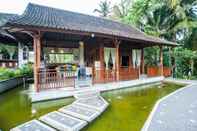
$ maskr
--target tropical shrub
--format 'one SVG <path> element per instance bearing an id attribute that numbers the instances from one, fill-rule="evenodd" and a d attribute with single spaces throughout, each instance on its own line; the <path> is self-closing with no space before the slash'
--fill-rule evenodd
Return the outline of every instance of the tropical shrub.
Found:
<path id="1" fill-rule="evenodd" d="M 185 48 L 179 47 L 174 50 L 174 55 L 173 53 L 175 60 L 176 68 L 175 73 L 175 77 L 180 78 L 188 79 L 192 79 L 197 78 L 197 73 L 196 75 L 197 69 L 195 66 L 196 62 L 195 60 L 197 59 L 197 51 L 195 51 L 189 50 Z"/>
<path id="2" fill-rule="evenodd" d="M 145 65 L 148 66 L 157 66 L 158 64 L 158 48 L 154 47 L 148 47 L 150 48 L 145 48 L 145 56 L 144 54 L 145 58 Z"/>
<path id="3" fill-rule="evenodd" d="M 33 66 L 32 65 L 34 64 L 30 63 L 28 63 L 24 65 L 18 70 L 20 70 L 20 74 L 23 75 L 30 77 L 34 76 L 33 75 Z"/>
<path id="4" fill-rule="evenodd" d="M 0 80 L 3 80 L 11 78 L 15 76 L 15 74 L 13 70 L 6 68 L 0 68 Z"/>
<path id="5" fill-rule="evenodd" d="M 16 69 L 2 68 L 1 66 L 0 71 L 0 80 L 4 80 L 16 77 L 24 76 L 28 77 L 32 77 L 33 75 L 33 69 L 32 64 L 29 63 L 24 65 L 20 68 Z"/>

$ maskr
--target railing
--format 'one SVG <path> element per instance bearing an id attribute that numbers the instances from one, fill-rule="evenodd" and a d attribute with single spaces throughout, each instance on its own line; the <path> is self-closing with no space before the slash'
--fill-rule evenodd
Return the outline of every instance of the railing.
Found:
<path id="1" fill-rule="evenodd" d="M 40 70 L 38 73 L 38 86 L 39 90 L 50 89 L 65 87 L 74 87 L 75 85 L 75 71 L 64 71 L 48 70 Z"/>
<path id="2" fill-rule="evenodd" d="M 97 69 L 93 71 L 93 83 L 103 83 L 116 81 L 116 74 L 115 70 L 103 70 Z"/>
<path id="3" fill-rule="evenodd" d="M 116 81 L 116 70 L 102 70 L 96 69 L 98 70 L 94 70 L 93 73 L 93 83 L 104 83 Z M 120 68 L 119 77 L 119 79 L 124 81 L 125 80 L 131 80 L 138 79 L 139 77 L 139 70 L 137 67 L 136 69 L 130 68 Z"/>
<path id="4" fill-rule="evenodd" d="M 137 68 L 120 68 L 119 79 L 124 81 L 125 80 L 132 80 L 140 78 L 139 77 L 139 69 Z"/>
<path id="5" fill-rule="evenodd" d="M 14 68 L 17 67 L 17 60 L 0 60 L 0 67 Z"/>

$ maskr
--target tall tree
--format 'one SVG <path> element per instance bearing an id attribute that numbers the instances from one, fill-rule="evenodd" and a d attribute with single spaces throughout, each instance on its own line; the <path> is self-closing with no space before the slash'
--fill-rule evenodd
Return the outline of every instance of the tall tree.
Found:
<path id="1" fill-rule="evenodd" d="M 108 17 L 110 13 L 111 9 L 110 10 L 111 6 L 110 8 L 111 4 L 109 1 L 105 0 L 106 1 L 101 1 L 99 4 L 99 9 L 96 9 L 93 11 L 99 13 L 101 17 Z"/>
<path id="2" fill-rule="evenodd" d="M 160 37 L 183 44 L 184 44 L 184 46 L 190 49 L 195 48 L 193 48 L 196 42 L 197 16 L 197 1 L 191 0 L 136 0 L 136 2 L 132 5 L 131 9 L 127 18 L 128 23 L 131 23 L 135 25 L 143 31 L 147 33 L 148 34 Z M 197 72 L 197 68 L 195 68 L 195 62 L 197 58 L 196 55 L 195 51 L 188 50 L 183 48 L 177 48 L 174 58 L 176 59 L 176 64 L 179 71 L 175 71 L 176 75 L 179 77 L 187 76 L 189 71 L 191 70 L 192 74 L 196 74 L 193 72 Z M 151 56 L 148 54 L 152 54 L 155 52 L 154 49 L 150 49 L 152 53 L 148 53 L 146 57 L 147 57 L 148 60 Z M 146 49 L 144 53 L 148 52 Z"/>
<path id="3" fill-rule="evenodd" d="M 5 50 L 6 49 L 9 54 L 10 60 L 12 60 L 15 52 L 17 48 L 15 47 L 17 46 L 14 46 L 4 45 Z"/>
<path id="4" fill-rule="evenodd" d="M 153 0 L 137 0 L 133 5 L 131 9 L 130 15 L 128 16 L 128 20 L 147 33 L 153 35 L 166 38 L 167 39 L 173 41 L 177 41 L 177 35 L 179 39 L 181 35 L 182 36 L 186 37 L 187 36 L 183 34 L 189 34 L 190 29 L 197 27 L 197 22 L 194 16 L 196 16 L 195 9 L 196 2 L 192 0 L 162 0 L 164 1 L 158 0 L 159 1 Z"/>
<path id="5" fill-rule="evenodd" d="M 131 7 L 132 1 L 130 0 L 121 0 L 119 4 L 113 6 L 112 13 L 112 14 L 111 18 L 114 19 L 120 20 L 124 20 L 124 18 L 128 15 L 130 7 Z"/>

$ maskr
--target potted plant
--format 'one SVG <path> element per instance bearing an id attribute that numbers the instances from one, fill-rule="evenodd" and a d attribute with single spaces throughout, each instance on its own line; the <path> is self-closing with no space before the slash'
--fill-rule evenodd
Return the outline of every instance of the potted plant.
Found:
<path id="1" fill-rule="evenodd" d="M 157 56 L 158 58 L 157 48 L 147 48 L 145 51 L 145 62 L 147 69 L 147 75 L 148 77 L 152 77 L 157 76 L 159 72 L 158 64 L 158 60 Z"/>
<path id="2" fill-rule="evenodd" d="M 163 68 L 163 74 L 166 78 L 167 77 L 171 76 L 172 71 L 171 70 L 172 65 L 171 67 L 172 63 L 171 65 L 171 58 L 168 51 L 166 51 L 165 53 L 164 51 L 163 63 L 164 67 Z"/>

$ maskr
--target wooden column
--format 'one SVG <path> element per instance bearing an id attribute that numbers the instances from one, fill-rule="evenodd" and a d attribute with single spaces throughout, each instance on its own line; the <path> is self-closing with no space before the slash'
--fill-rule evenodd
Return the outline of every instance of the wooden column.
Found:
<path id="1" fill-rule="evenodd" d="M 163 76 L 163 48 L 164 47 L 160 46 L 160 75 Z"/>
<path id="2" fill-rule="evenodd" d="M 116 63 L 115 61 L 116 67 L 115 65 L 116 69 L 116 80 L 119 81 L 120 79 L 120 52 L 119 48 L 120 44 L 120 41 L 116 40 L 115 41 L 116 54 L 115 59 Z"/>
<path id="3" fill-rule="evenodd" d="M 102 44 L 104 43 L 100 44 L 99 50 L 100 62 L 100 80 L 103 82 L 105 82 L 105 72 L 104 59 L 104 44 Z"/>
<path id="4" fill-rule="evenodd" d="M 37 92 L 39 92 L 38 81 L 38 72 L 40 67 L 41 59 L 41 41 L 40 34 L 37 34 L 33 35 L 33 42 L 34 56 L 34 87 L 35 87 Z"/>
<path id="5" fill-rule="evenodd" d="M 80 57 L 79 55 L 80 59 L 79 61 L 80 67 L 84 67 L 85 66 L 84 62 L 85 64 L 84 59 L 84 43 L 85 42 L 81 41 L 79 43 L 79 47 Z"/>
<path id="6" fill-rule="evenodd" d="M 144 64 L 144 48 L 142 48 L 141 51 L 141 74 L 144 74 L 145 73 Z"/>
<path id="7" fill-rule="evenodd" d="M 132 50 L 129 50 L 129 54 L 128 52 L 129 56 L 129 71 L 132 67 Z"/>

